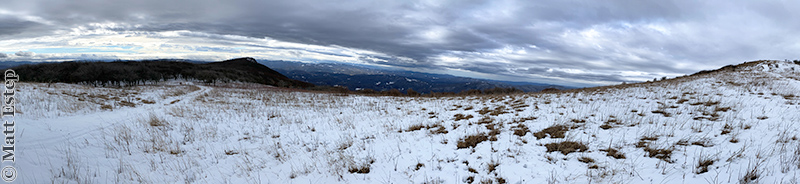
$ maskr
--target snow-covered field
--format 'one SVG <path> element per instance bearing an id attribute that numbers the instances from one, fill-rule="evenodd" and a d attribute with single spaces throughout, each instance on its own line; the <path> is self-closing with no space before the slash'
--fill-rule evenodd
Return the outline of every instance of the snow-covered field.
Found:
<path id="1" fill-rule="evenodd" d="M 21 183 L 733 183 L 741 182 L 796 183 L 800 178 L 800 65 L 775 61 L 740 66 L 736 71 L 688 77 L 659 82 L 572 92 L 504 96 L 444 97 L 440 98 L 382 97 L 286 91 L 252 86 L 239 88 L 203 86 L 185 82 L 119 89 L 87 87 L 82 85 L 25 83 L 19 85 L 18 99 L 16 165 Z"/>

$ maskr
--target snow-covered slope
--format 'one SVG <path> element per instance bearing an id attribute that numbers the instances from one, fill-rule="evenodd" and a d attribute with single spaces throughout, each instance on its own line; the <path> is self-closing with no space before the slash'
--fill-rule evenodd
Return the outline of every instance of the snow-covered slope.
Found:
<path id="1" fill-rule="evenodd" d="M 252 85 L 236 87 L 212 87 L 186 83 L 118 89 L 96 88 L 67 84 L 22 84 L 18 92 L 19 102 L 17 155 L 18 181 L 25 183 L 464 183 L 725 183 L 757 181 L 768 183 L 789 182 L 800 180 L 800 84 L 800 65 L 777 61 L 762 61 L 742 64 L 735 68 L 663 81 L 558 93 L 493 96 L 432 98 L 380 97 L 286 91 Z"/>

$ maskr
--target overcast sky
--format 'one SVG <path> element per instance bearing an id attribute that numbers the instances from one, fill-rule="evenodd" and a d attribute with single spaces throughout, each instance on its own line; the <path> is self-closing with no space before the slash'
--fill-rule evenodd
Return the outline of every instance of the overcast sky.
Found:
<path id="1" fill-rule="evenodd" d="M 89 0 L 54 1 L 50 0 L 13 0 L 0 6 L 0 60 L 55 61 L 82 59 L 135 59 L 176 58 L 214 61 L 240 57 L 253 57 L 258 59 L 308 61 L 332 61 L 396 67 L 427 72 L 445 73 L 471 77 L 584 86 L 649 80 L 664 76 L 672 77 L 758 59 L 798 59 L 800 48 L 800 1 L 742 1 L 730 0 L 710 1 L 566 0 L 538 1 L 521 0 L 461 1 L 387 1 L 379 0 L 323 1 L 289 0 L 285 1 L 227 0 L 147 0 L 125 1 Z"/>

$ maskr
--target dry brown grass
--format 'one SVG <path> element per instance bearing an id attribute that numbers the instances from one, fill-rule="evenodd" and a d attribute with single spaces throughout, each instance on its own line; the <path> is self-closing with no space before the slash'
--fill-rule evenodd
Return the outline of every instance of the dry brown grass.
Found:
<path id="1" fill-rule="evenodd" d="M 351 173 L 365 174 L 370 172 L 370 165 L 363 165 L 361 166 L 355 167 L 351 167 L 347 170 Z"/>
<path id="2" fill-rule="evenodd" d="M 500 163 L 496 161 L 493 160 L 487 164 L 488 168 L 488 172 L 492 172 L 496 170 L 496 167 L 500 165 Z"/>
<path id="3" fill-rule="evenodd" d="M 470 147 L 474 148 L 478 144 L 484 141 L 488 140 L 488 136 L 484 133 L 479 133 L 481 134 L 471 135 L 461 139 L 457 142 L 457 147 L 458 149 L 465 148 L 470 148 Z"/>
<path id="4" fill-rule="evenodd" d="M 526 133 L 530 132 L 527 126 L 523 124 L 520 124 L 513 128 L 514 133 L 513 134 L 521 137 L 525 135 Z"/>
<path id="5" fill-rule="evenodd" d="M 624 159 L 627 157 L 624 154 L 616 149 L 612 148 L 607 148 L 609 149 L 600 149 L 600 151 L 604 151 L 608 153 L 605 155 L 612 157 L 616 159 Z"/>
<path id="6" fill-rule="evenodd" d="M 553 152 L 557 151 L 560 152 L 565 155 L 575 152 L 582 152 L 588 150 L 588 147 L 584 144 L 580 142 L 570 141 L 562 141 L 564 142 L 550 143 L 545 145 L 546 149 L 547 147 L 547 152 Z"/>
<path id="7" fill-rule="evenodd" d="M 715 161 L 713 159 L 707 158 L 700 158 L 702 159 L 698 160 L 696 174 L 701 174 L 707 172 L 708 172 L 708 167 L 712 165 Z"/>
<path id="8" fill-rule="evenodd" d="M 125 101 L 121 101 L 117 103 L 119 104 L 118 105 L 122 106 L 135 107 L 136 105 L 136 104 L 131 102 Z"/>
<path id="9" fill-rule="evenodd" d="M 430 134 L 447 134 L 448 132 L 448 131 L 443 125 L 439 124 L 435 124 L 435 125 L 426 127 L 430 130 Z"/>
<path id="10" fill-rule="evenodd" d="M 421 124 L 415 124 L 417 125 L 413 125 L 406 129 L 405 131 L 408 132 L 420 130 L 424 128 L 426 128 L 426 126 Z"/>
<path id="11" fill-rule="evenodd" d="M 664 161 L 670 163 L 674 163 L 671 159 L 672 153 L 675 149 L 673 147 L 665 148 L 654 148 L 649 145 L 645 147 L 644 146 L 644 151 L 647 153 L 648 157 L 660 159 Z"/>
<path id="12" fill-rule="evenodd" d="M 455 121 L 466 120 L 468 120 L 474 117 L 473 115 L 456 114 L 455 116 L 454 114 Z"/>
<path id="13" fill-rule="evenodd" d="M 691 145 L 695 145 L 705 147 L 713 147 L 713 142 L 712 144 L 710 139 L 701 139 L 696 141 L 695 141 L 691 143 Z"/>
<path id="14" fill-rule="evenodd" d="M 477 111 L 479 114 L 484 115 L 492 111 L 492 110 L 489 109 L 489 107 L 485 107 Z"/>
<path id="15" fill-rule="evenodd" d="M 239 152 L 234 150 L 226 150 L 225 153 L 227 155 L 232 155 L 239 154 Z"/>
<path id="16" fill-rule="evenodd" d="M 110 105 L 104 104 L 99 107 L 103 110 L 111 110 L 114 108 Z"/>
<path id="17" fill-rule="evenodd" d="M 653 112 L 651 113 L 657 114 L 661 114 L 665 117 L 670 117 L 671 115 L 671 114 L 661 109 L 656 110 L 650 112 Z"/>
<path id="18" fill-rule="evenodd" d="M 537 139 L 541 139 L 547 137 L 545 136 L 550 135 L 550 138 L 564 138 L 567 131 L 571 130 L 569 129 L 577 128 L 577 126 L 573 126 L 565 125 L 561 124 L 563 125 L 554 125 L 550 127 L 544 129 L 538 132 L 534 133 L 534 135 Z"/>
<path id="19" fill-rule="evenodd" d="M 733 128 L 732 127 L 731 125 L 726 123 L 721 131 L 720 135 L 725 135 L 731 132 Z"/>
<path id="20" fill-rule="evenodd" d="M 506 112 L 506 107 L 504 106 L 499 106 L 497 107 L 488 114 L 492 116 L 497 116 L 501 114 L 511 113 L 507 111 Z"/>
<path id="21" fill-rule="evenodd" d="M 596 161 L 592 158 L 588 157 L 580 157 L 578 160 L 578 161 L 589 164 L 589 163 L 593 163 Z"/>
<path id="22" fill-rule="evenodd" d="M 150 114 L 149 117 L 149 119 L 147 121 L 148 125 L 157 127 L 160 126 L 166 126 L 168 123 L 162 119 L 158 117 L 154 114 Z"/>

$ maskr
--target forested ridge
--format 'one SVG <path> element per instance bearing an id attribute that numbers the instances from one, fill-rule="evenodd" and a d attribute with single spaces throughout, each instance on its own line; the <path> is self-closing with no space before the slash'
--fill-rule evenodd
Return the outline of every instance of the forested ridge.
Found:
<path id="1" fill-rule="evenodd" d="M 173 79 L 197 80 L 208 83 L 226 82 L 235 81 L 257 83 L 283 87 L 307 88 L 315 85 L 305 82 L 291 79 L 267 67 L 256 62 L 251 58 L 240 58 L 227 61 L 196 64 L 177 60 L 153 60 L 100 62 L 76 61 L 22 65 L 13 68 L 18 73 L 25 74 L 21 81 L 53 83 L 54 82 L 77 83 L 99 86 L 122 86 L 137 85 Z"/>

